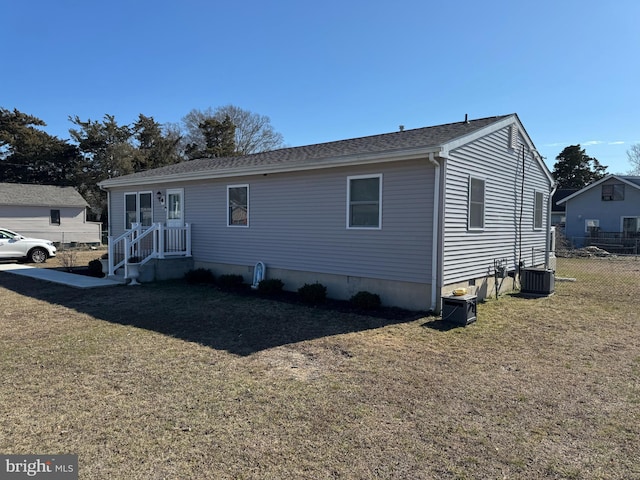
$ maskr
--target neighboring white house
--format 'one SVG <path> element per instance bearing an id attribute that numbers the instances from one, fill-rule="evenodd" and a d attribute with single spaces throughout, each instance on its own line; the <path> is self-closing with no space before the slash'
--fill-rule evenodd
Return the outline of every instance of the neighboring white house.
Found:
<path id="1" fill-rule="evenodd" d="M 124 238 L 128 256 L 135 251 L 135 238 L 146 229 L 159 231 L 152 248 L 143 254 L 150 258 L 166 255 L 155 246 L 173 243 L 175 252 L 192 256 L 193 266 L 211 269 L 215 274 L 239 273 L 250 281 L 255 263 L 264 261 L 267 278 L 280 278 L 291 291 L 307 283 L 319 282 L 327 286 L 329 296 L 346 299 L 361 290 L 379 294 L 384 304 L 408 308 L 439 310 L 441 296 L 460 286 L 475 286 L 480 298 L 493 294 L 496 266 L 513 271 L 519 266 L 543 265 L 548 258 L 550 196 L 555 182 L 517 116 L 513 114 L 391 133 L 228 158 L 200 159 L 106 180 L 99 185 L 108 192 L 110 248 L 114 253 Z M 182 230 L 179 242 L 167 233 Z M 142 225 L 135 233 L 126 233 L 138 223 Z"/>
<path id="2" fill-rule="evenodd" d="M 72 187 L 64 187 L 48 185 L 41 185 L 6 183 L 0 183 L 0 226 L 17 232 L 25 236 L 47 239 L 60 244 L 80 243 L 95 244 L 101 244 L 101 223 L 86 221 L 86 211 L 88 204 L 80 194 Z"/>

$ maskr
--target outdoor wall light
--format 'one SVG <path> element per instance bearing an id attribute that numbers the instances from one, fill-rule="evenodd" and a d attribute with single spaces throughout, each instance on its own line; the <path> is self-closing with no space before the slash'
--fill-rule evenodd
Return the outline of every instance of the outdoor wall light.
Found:
<path id="1" fill-rule="evenodd" d="M 159 190 L 156 195 L 158 200 L 160 203 L 160 204 L 164 206 L 165 202 L 165 198 Z"/>

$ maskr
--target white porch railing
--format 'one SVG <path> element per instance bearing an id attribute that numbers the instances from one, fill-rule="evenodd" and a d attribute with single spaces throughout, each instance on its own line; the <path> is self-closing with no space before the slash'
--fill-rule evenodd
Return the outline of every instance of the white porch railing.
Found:
<path id="1" fill-rule="evenodd" d="M 156 222 L 149 227 L 143 227 L 138 223 L 133 223 L 131 229 L 116 237 L 108 236 L 108 259 L 109 269 L 108 276 L 114 276 L 117 269 L 124 267 L 125 271 L 125 278 L 128 278 L 128 263 L 135 263 L 144 264 L 155 258 L 161 259 L 178 256 L 191 257 L 191 224 L 186 224 L 182 227 L 168 227 Z"/>

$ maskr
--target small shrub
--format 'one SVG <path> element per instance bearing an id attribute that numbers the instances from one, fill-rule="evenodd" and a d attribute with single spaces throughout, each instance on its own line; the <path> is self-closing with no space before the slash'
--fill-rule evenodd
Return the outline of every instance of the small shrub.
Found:
<path id="1" fill-rule="evenodd" d="M 185 280 L 188 284 L 210 284 L 215 283 L 215 279 L 214 275 L 210 270 L 202 268 L 197 269 L 188 271 L 184 276 Z"/>
<path id="2" fill-rule="evenodd" d="M 280 279 L 264 279 L 259 282 L 258 287 L 258 291 L 263 294 L 274 295 L 282 292 L 284 284 Z"/>
<path id="3" fill-rule="evenodd" d="M 313 284 L 306 284 L 298 289 L 298 293 L 300 296 L 302 301 L 307 304 L 316 305 L 323 303 L 326 299 L 327 294 L 327 290 L 325 286 L 319 283 Z"/>
<path id="4" fill-rule="evenodd" d="M 58 257 L 62 265 L 67 271 L 71 272 L 77 263 L 77 252 L 72 250 L 63 250 L 58 253 Z"/>
<path id="5" fill-rule="evenodd" d="M 242 275 L 232 274 L 224 274 L 219 277 L 217 282 L 220 287 L 227 290 L 237 290 L 242 288 L 244 279 L 243 279 Z"/>
<path id="6" fill-rule="evenodd" d="M 381 306 L 381 302 L 380 298 L 378 294 L 374 294 L 367 291 L 360 291 L 351 297 L 350 301 L 355 307 L 366 310 L 371 310 L 379 308 Z"/>
<path id="7" fill-rule="evenodd" d="M 108 251 L 107 253 L 102 254 L 100 258 L 104 260 L 107 260 L 109 257 Z"/>
<path id="8" fill-rule="evenodd" d="M 95 260 L 91 260 L 88 264 L 88 269 L 91 276 L 95 277 L 102 278 L 104 275 L 102 271 L 102 264 L 100 260 L 98 259 L 93 259 Z"/>

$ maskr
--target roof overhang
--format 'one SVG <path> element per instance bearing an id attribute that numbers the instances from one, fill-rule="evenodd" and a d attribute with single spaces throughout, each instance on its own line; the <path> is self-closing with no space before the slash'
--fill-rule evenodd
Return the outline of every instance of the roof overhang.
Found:
<path id="1" fill-rule="evenodd" d="M 433 155 L 445 157 L 441 146 L 422 148 L 380 152 L 373 154 L 359 154 L 327 158 L 305 162 L 291 163 L 280 165 L 252 165 L 200 171 L 129 178 L 119 177 L 108 179 L 98 183 L 99 187 L 105 189 L 138 185 L 145 185 L 197 181 L 245 176 L 266 175 L 270 174 L 317 170 L 329 168 L 348 167 L 360 165 L 367 165 L 392 162 L 426 159 Z"/>
<path id="2" fill-rule="evenodd" d="M 619 181 L 624 184 L 640 190 L 640 185 L 639 185 L 624 178 L 614 174 L 610 174 L 588 185 L 582 189 L 556 202 L 557 205 L 563 204 L 570 200 L 603 183 L 608 180 L 615 179 Z"/>
<path id="3" fill-rule="evenodd" d="M 537 150 L 533 142 L 521 122 L 517 114 L 512 114 L 485 127 L 445 143 L 442 147 L 442 152 L 441 156 L 445 158 L 449 158 L 449 152 L 453 150 L 461 147 L 473 141 L 512 125 L 516 124 L 523 137 L 525 145 L 544 173 L 549 181 L 551 187 L 555 185 L 555 180 L 551 172 L 545 163 L 543 157 Z"/>

